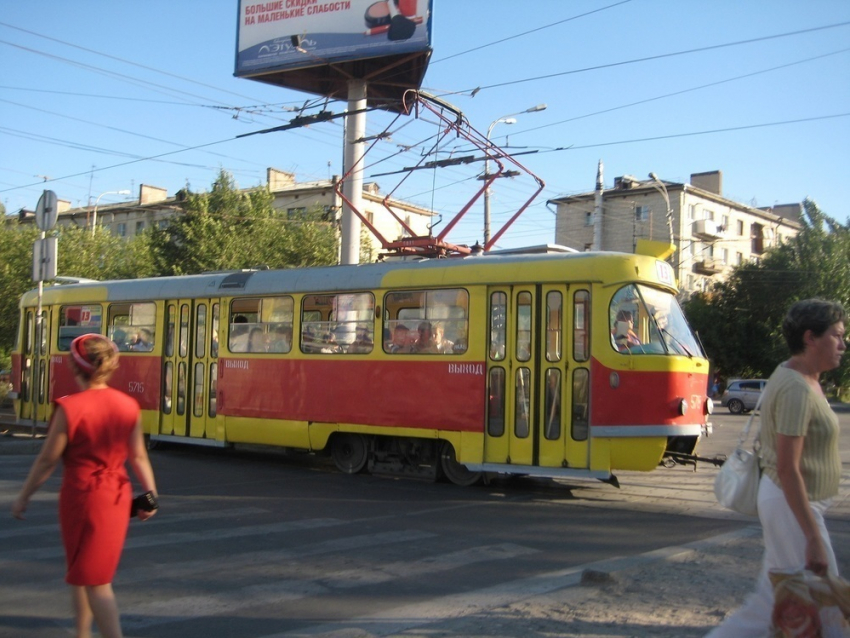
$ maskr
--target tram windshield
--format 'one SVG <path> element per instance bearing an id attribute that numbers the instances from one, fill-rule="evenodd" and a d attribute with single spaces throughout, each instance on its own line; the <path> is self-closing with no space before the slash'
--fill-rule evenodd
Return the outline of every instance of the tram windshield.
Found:
<path id="1" fill-rule="evenodd" d="M 673 294 L 641 284 L 632 284 L 619 289 L 612 299 L 609 309 L 609 317 L 612 348 L 623 354 L 654 354 L 696 356 L 704 356 L 702 350 Z"/>

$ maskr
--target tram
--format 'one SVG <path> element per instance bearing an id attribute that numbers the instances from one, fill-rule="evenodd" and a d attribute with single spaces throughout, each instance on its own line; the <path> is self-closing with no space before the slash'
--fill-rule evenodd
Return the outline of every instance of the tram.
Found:
<path id="1" fill-rule="evenodd" d="M 669 451 L 692 453 L 712 408 L 707 395 L 708 363 L 677 302 L 673 271 L 668 263 L 642 254 L 558 252 L 547 254 L 489 254 L 448 259 L 399 260 L 363 265 L 281 270 L 258 270 L 118 281 L 79 281 L 44 288 L 40 329 L 36 291 L 27 292 L 20 301 L 21 321 L 13 356 L 12 384 L 17 418 L 46 425 L 54 398 L 77 391 L 68 366 L 69 344 L 82 333 L 100 333 L 115 341 L 123 357 L 111 384 L 138 399 L 148 441 L 220 446 L 249 443 L 327 453 L 343 473 L 366 471 L 448 480 L 466 486 L 491 473 L 599 479 L 616 483 L 615 470 L 653 471 Z"/>

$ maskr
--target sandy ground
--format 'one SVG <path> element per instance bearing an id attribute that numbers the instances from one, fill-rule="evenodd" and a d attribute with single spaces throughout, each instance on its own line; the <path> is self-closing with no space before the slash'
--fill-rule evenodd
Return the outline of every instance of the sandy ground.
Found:
<path id="1" fill-rule="evenodd" d="M 583 572 L 581 585 L 570 587 L 453 621 L 446 627 L 430 625 L 422 632 L 408 631 L 403 636 L 426 635 L 432 638 L 462 636 L 478 638 L 509 637 L 515 638 L 582 637 L 598 638 L 651 637 L 688 638 L 702 636 L 738 606 L 752 588 L 761 559 L 761 539 L 756 527 L 719 544 L 712 544 L 693 549 L 683 549 L 665 557 L 650 557 L 622 570 L 610 571 L 588 569 Z"/>

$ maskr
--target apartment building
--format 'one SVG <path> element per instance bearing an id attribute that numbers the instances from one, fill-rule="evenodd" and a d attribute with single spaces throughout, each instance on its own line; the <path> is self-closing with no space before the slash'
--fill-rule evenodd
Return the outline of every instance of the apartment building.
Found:
<path id="1" fill-rule="evenodd" d="M 182 214 L 186 194 L 184 190 L 170 196 L 165 189 L 143 184 L 139 188 L 138 200 L 73 208 L 70 202 L 59 198 L 59 210 L 57 225 L 75 225 L 87 228 L 99 227 L 119 236 L 129 238 L 149 227 L 166 225 L 173 216 Z M 328 220 L 338 221 L 343 203 L 334 190 L 339 178 L 298 183 L 294 174 L 269 167 L 267 171 L 267 185 L 274 197 L 272 205 L 283 217 L 295 220 L 318 207 L 325 211 Z M 394 240 L 405 236 L 404 228 L 387 210 L 383 203 L 385 196 L 381 194 L 377 183 L 366 183 L 363 187 L 363 214 L 387 240 Z M 431 210 L 401 200 L 391 199 L 388 204 L 395 214 L 418 235 L 428 235 L 433 214 Z M 34 223 L 34 211 L 23 209 L 17 215 L 19 223 Z M 381 249 L 380 242 L 370 234 L 372 254 L 376 255 Z"/>
<path id="2" fill-rule="evenodd" d="M 802 204 L 797 203 L 761 208 L 733 201 L 723 196 L 721 171 L 691 174 L 688 184 L 632 177 L 628 175 L 615 178 L 613 188 L 605 189 L 602 180 L 602 165 L 600 161 L 596 190 L 549 200 L 556 208 L 555 243 L 581 250 L 596 250 L 634 252 L 639 239 L 673 243 L 676 249 L 670 260 L 677 274 L 680 289 L 684 295 L 706 289 L 712 282 L 723 278 L 734 266 L 758 259 L 769 248 L 797 234 L 801 228 Z"/>

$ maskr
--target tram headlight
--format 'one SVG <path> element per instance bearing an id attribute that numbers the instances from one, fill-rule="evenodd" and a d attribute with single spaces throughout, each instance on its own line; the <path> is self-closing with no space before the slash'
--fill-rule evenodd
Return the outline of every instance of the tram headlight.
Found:
<path id="1" fill-rule="evenodd" d="M 706 400 L 705 405 L 705 414 L 708 415 L 712 414 L 714 409 L 714 404 L 712 398 L 708 397 Z"/>
<path id="2" fill-rule="evenodd" d="M 688 404 L 686 400 L 684 398 L 679 401 L 678 406 L 678 412 L 680 416 L 684 416 L 687 412 L 688 408 Z"/>

